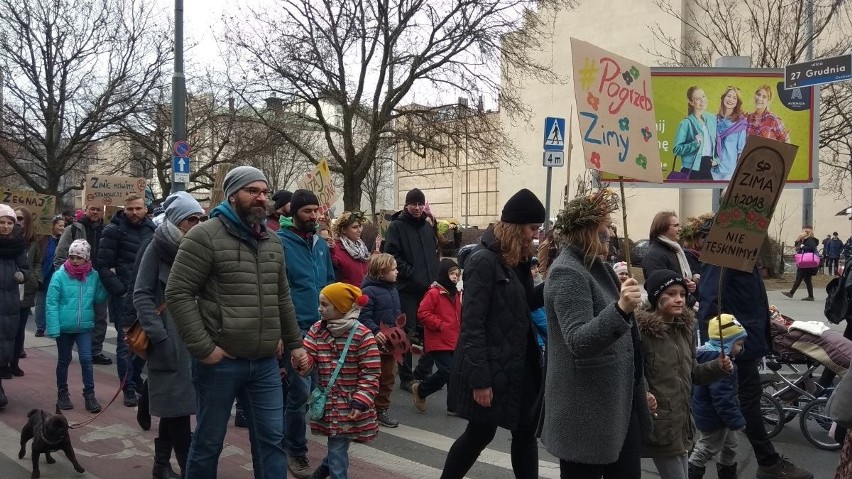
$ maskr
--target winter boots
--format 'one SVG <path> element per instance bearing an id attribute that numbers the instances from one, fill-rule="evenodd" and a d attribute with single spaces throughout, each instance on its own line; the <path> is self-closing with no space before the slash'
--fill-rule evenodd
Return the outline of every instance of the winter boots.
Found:
<path id="1" fill-rule="evenodd" d="M 718 479 L 737 479 L 737 464 L 736 463 L 726 466 L 721 464 L 717 464 L 717 469 Z"/>
<path id="2" fill-rule="evenodd" d="M 153 479 L 180 479 L 181 476 L 172 470 L 170 462 L 172 447 L 171 443 L 155 437 L 154 466 L 152 472 Z"/>
<path id="3" fill-rule="evenodd" d="M 691 463 L 688 463 L 688 479 L 703 479 L 705 472 L 705 467 L 697 466 Z"/>
<path id="4" fill-rule="evenodd" d="M 101 406 L 98 402 L 93 392 L 89 393 L 83 393 L 85 403 L 85 407 L 88 412 L 93 413 L 99 413 L 101 410 Z"/>
<path id="5" fill-rule="evenodd" d="M 70 399 L 70 397 L 67 389 L 62 389 L 58 393 L 57 407 L 62 410 L 70 410 L 74 408 L 73 404 Z"/>

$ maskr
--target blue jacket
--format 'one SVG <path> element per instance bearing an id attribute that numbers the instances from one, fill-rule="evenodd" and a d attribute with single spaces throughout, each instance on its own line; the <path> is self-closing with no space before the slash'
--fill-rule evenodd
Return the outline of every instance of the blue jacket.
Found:
<path id="1" fill-rule="evenodd" d="M 697 430 L 705 432 L 710 432 L 726 428 L 733 430 L 738 430 L 745 427 L 745 420 L 742 414 L 738 397 L 738 387 L 736 370 L 723 378 L 708 385 L 693 385 L 692 394 L 692 411 Z M 719 352 L 702 347 L 697 350 L 696 358 L 699 364 L 717 360 Z"/>
<path id="2" fill-rule="evenodd" d="M 109 295 L 102 282 L 97 271 L 92 270 L 87 277 L 85 283 L 70 277 L 63 265 L 54 273 L 48 288 L 46 299 L 46 337 L 57 337 L 61 333 L 78 333 L 92 330 L 94 326 L 94 304 L 106 301 Z"/>
<path id="3" fill-rule="evenodd" d="M 396 326 L 396 319 L 401 313 L 401 304 L 399 294 L 394 284 L 368 277 L 363 280 L 361 287 L 362 293 L 369 297 L 368 304 L 362 308 L 359 318 L 359 321 L 366 326 L 375 334 L 379 332 L 381 323 L 391 327 Z"/>
<path id="4" fill-rule="evenodd" d="M 736 358 L 741 359 L 759 359 L 771 353 L 770 322 L 769 305 L 763 280 L 756 266 L 752 272 L 744 272 L 728 268 L 724 272 L 723 285 L 722 312 L 734 315 L 747 331 L 748 336 L 745 343 L 745 348 Z M 702 343 L 708 341 L 707 330 L 709 320 L 717 316 L 718 286 L 720 267 L 704 263 L 701 272 L 701 286 L 698 290 L 698 300 L 699 304 L 698 323 Z"/>
<path id="5" fill-rule="evenodd" d="M 704 113 L 703 118 L 709 132 L 711 138 L 702 138 L 702 142 L 695 141 L 696 134 L 702 134 L 703 130 L 702 126 L 696 117 L 692 114 L 680 122 L 676 135 L 673 150 L 674 154 L 681 158 L 682 168 L 696 170 L 700 167 L 700 161 L 696 162 L 695 159 L 702 159 L 703 143 L 709 140 L 711 147 L 711 157 L 715 157 L 716 151 L 717 121 L 715 115 L 708 113 Z"/>
<path id="6" fill-rule="evenodd" d="M 319 307 L 319 293 L 327 285 L 336 281 L 330 254 L 325 240 L 316 234 L 312 235 L 310 243 L 295 233 L 289 228 L 283 228 L 277 233 L 283 245 L 286 270 L 290 286 L 290 294 L 295 308 L 298 325 L 304 333 L 316 322 L 320 320 Z"/>
<path id="7" fill-rule="evenodd" d="M 547 342 L 547 319 L 545 309 L 546 308 L 542 307 L 531 311 L 531 317 L 534 325 L 539 348 L 543 348 Z"/>
<path id="8" fill-rule="evenodd" d="M 836 259 L 839 258 L 844 247 L 844 243 L 840 240 L 835 238 L 831 238 L 826 245 L 825 250 L 825 256 L 832 259 Z"/>

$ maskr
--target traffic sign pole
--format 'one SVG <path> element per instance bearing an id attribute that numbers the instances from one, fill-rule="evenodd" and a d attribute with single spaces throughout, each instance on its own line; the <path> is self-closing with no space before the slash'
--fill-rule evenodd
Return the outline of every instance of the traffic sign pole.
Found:
<path id="1" fill-rule="evenodd" d="M 186 140 L 186 121 L 185 114 L 186 90 L 183 55 L 183 22 L 184 0 L 175 0 L 174 63 L 174 71 L 172 79 L 172 123 L 173 139 L 176 146 L 178 142 Z M 186 182 L 178 182 L 173 168 L 171 179 L 171 192 L 184 191 Z"/>
<path id="2" fill-rule="evenodd" d="M 549 231 L 550 227 L 551 196 L 552 182 L 552 175 L 553 167 L 547 167 L 546 193 L 545 212 L 545 222 L 543 225 L 543 230 L 545 234 Z"/>
<path id="3" fill-rule="evenodd" d="M 544 126 L 543 159 L 543 166 L 547 168 L 546 193 L 545 207 L 546 213 L 545 223 L 543 225 L 543 230 L 546 234 L 550 228 L 550 210 L 552 183 L 552 171 L 553 167 L 564 167 L 565 130 L 565 118 L 546 117 Z"/>

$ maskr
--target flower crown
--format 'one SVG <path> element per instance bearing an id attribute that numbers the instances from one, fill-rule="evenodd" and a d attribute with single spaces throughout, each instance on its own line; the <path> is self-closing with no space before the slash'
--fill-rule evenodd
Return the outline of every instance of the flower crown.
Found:
<path id="1" fill-rule="evenodd" d="M 366 216 L 364 211 L 353 211 L 342 213 L 338 221 L 339 228 L 342 228 L 350 225 L 356 223 L 364 224 L 369 222 Z"/>
<path id="2" fill-rule="evenodd" d="M 566 203 L 564 209 L 558 214 L 555 227 L 560 233 L 564 234 L 581 229 L 594 224 L 599 224 L 611 214 L 619 209 L 619 198 L 615 191 L 604 188 L 590 194 L 576 197 Z"/>
<path id="3" fill-rule="evenodd" d="M 697 217 L 691 217 L 686 219 L 682 226 L 680 234 L 680 238 L 682 242 L 688 242 L 693 241 L 701 235 L 702 231 L 702 227 L 708 220 L 712 220 L 714 216 L 712 213 L 706 213 Z"/>

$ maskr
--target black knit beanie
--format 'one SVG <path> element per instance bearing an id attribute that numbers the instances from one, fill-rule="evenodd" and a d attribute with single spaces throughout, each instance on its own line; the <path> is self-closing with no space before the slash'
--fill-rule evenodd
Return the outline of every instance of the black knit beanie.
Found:
<path id="1" fill-rule="evenodd" d="M 412 204 L 425 204 L 425 196 L 423 192 L 417 188 L 415 188 L 407 192 L 405 199 L 405 206 Z"/>
<path id="2" fill-rule="evenodd" d="M 283 207 L 288 203 L 290 203 L 293 195 L 293 193 L 289 191 L 285 190 L 280 190 L 274 194 L 271 199 L 273 200 L 274 204 L 273 210 L 277 210 Z"/>
<path id="3" fill-rule="evenodd" d="M 527 189 L 522 189 L 513 195 L 506 203 L 503 208 L 500 221 L 505 223 L 518 224 L 545 223 L 545 208 L 533 192 Z"/>
<path id="4" fill-rule="evenodd" d="M 319 201 L 316 195 L 312 191 L 304 189 L 299 189 L 292 193 L 291 202 L 291 214 L 295 216 L 299 209 L 308 205 L 314 205 L 319 206 Z"/>
<path id="5" fill-rule="evenodd" d="M 657 270 L 650 274 L 645 282 L 644 287 L 648 294 L 648 298 L 653 308 L 656 309 L 658 301 L 664 290 L 673 285 L 678 284 L 686 288 L 687 284 L 682 275 L 670 270 Z"/>

